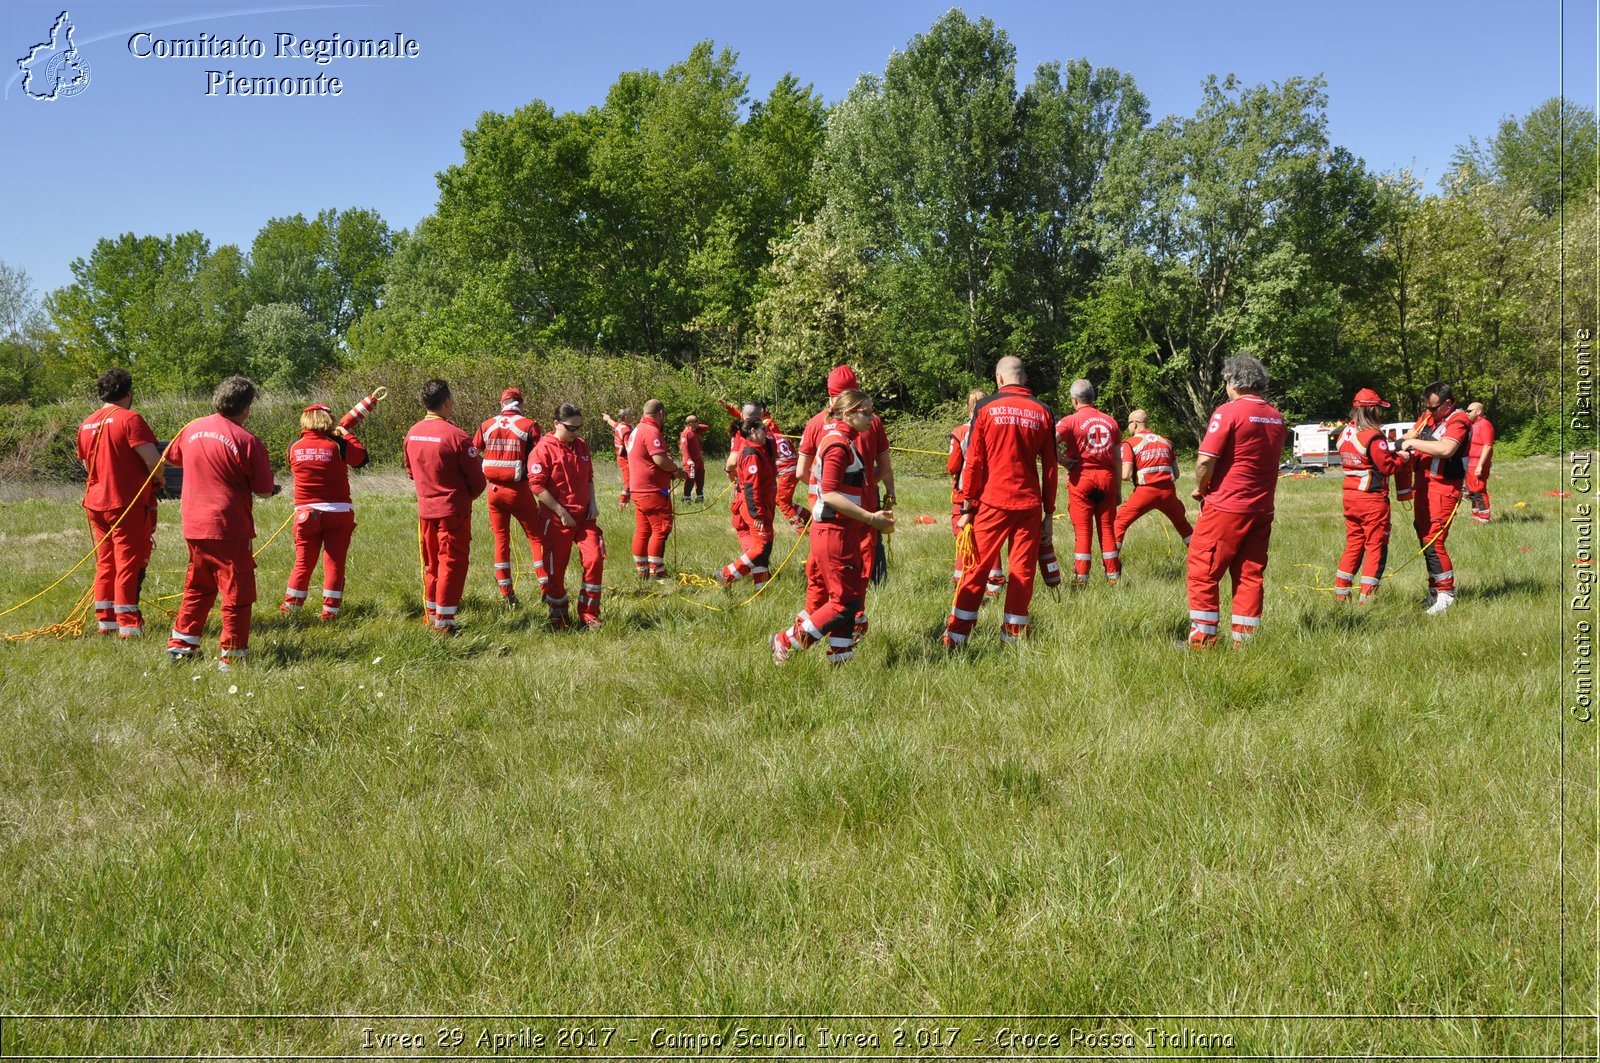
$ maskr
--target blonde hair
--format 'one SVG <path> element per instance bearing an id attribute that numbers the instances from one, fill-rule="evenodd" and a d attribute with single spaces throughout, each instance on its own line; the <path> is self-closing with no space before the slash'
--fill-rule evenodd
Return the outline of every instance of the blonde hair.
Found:
<path id="1" fill-rule="evenodd" d="M 871 400 L 864 391 L 852 388 L 842 391 L 830 401 L 829 412 L 830 417 L 837 419 L 857 410 L 871 407 Z"/>
<path id="2" fill-rule="evenodd" d="M 330 433 L 334 425 L 332 414 L 326 410 L 313 409 L 302 412 L 300 419 L 300 426 L 303 431 L 310 431 L 324 433 Z"/>
<path id="3" fill-rule="evenodd" d="M 966 409 L 970 419 L 973 414 L 977 404 L 985 396 L 986 392 L 981 388 L 973 388 L 968 394 L 966 402 Z"/>

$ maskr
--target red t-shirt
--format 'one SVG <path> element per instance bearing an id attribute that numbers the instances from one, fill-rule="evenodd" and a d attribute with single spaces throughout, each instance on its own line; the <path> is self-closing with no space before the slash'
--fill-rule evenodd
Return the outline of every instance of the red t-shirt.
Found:
<path id="1" fill-rule="evenodd" d="M 579 522 L 585 520 L 594 497 L 591 455 L 586 442 L 580 437 L 563 444 L 553 432 L 543 436 L 535 445 L 527 461 L 529 489 L 536 495 L 547 490 L 565 510 Z"/>
<path id="2" fill-rule="evenodd" d="M 88 466 L 88 476 L 83 503 L 85 509 L 120 512 L 130 504 L 146 481 L 150 480 L 141 497 L 145 505 L 154 505 L 155 484 L 149 469 L 135 449 L 142 444 L 157 445 L 156 437 L 141 414 L 108 403 L 81 425 L 77 437 L 77 457 Z"/>
<path id="3" fill-rule="evenodd" d="M 1491 447 L 1495 441 L 1495 433 L 1493 425 L 1486 417 L 1480 416 L 1476 421 L 1472 422 L 1467 465 L 1468 474 L 1474 472 L 1482 452 L 1487 447 Z M 1492 465 L 1493 458 L 1492 451 L 1489 458 L 1485 463 L 1485 474 L 1487 475 Z"/>
<path id="4" fill-rule="evenodd" d="M 692 462 L 698 464 L 702 462 L 702 442 L 700 434 L 708 429 L 710 425 L 701 425 L 693 427 L 686 427 L 680 435 L 680 452 L 685 463 Z"/>
<path id="5" fill-rule="evenodd" d="M 1011 511 L 1021 511 L 1042 507 L 1047 514 L 1055 511 L 1058 483 L 1056 452 L 1050 412 L 1028 389 L 1019 385 L 1006 385 L 977 404 L 966 440 L 966 456 L 957 491 L 967 503 Z"/>
<path id="6" fill-rule="evenodd" d="M 1459 446 L 1452 458 L 1442 458 L 1416 453 L 1416 460 L 1427 481 L 1458 485 L 1463 481 L 1470 449 L 1469 438 L 1473 429 L 1470 420 L 1465 412 L 1455 407 L 1453 403 L 1442 407 L 1436 412 L 1424 411 L 1415 424 L 1414 428 L 1419 438 L 1436 441 L 1455 440 Z"/>
<path id="7" fill-rule="evenodd" d="M 1274 513 L 1278 472 L 1287 431 L 1282 414 L 1263 398 L 1251 395 L 1243 395 L 1217 408 L 1199 445 L 1199 454 L 1217 459 L 1210 487 L 1203 505 L 1234 513 Z"/>
<path id="8" fill-rule="evenodd" d="M 1138 434 L 1122 444 L 1122 461 L 1134 465 L 1134 483 L 1139 486 L 1171 486 L 1175 480 L 1176 465 L 1171 442 L 1155 433 L 1147 432 Z"/>
<path id="9" fill-rule="evenodd" d="M 184 469 L 181 497 L 182 525 L 186 540 L 247 540 L 255 537 L 252 495 L 267 495 L 273 490 L 273 472 L 267 450 L 259 438 L 220 413 L 197 419 L 182 428 L 168 449 L 167 462 Z"/>
<path id="10" fill-rule="evenodd" d="M 1077 483 L 1081 472 L 1087 469 L 1099 469 L 1112 472 L 1114 476 L 1120 473 L 1121 447 L 1121 430 L 1115 420 L 1092 406 L 1084 406 L 1059 420 L 1056 426 L 1057 452 L 1060 463 L 1068 468 L 1069 482 Z"/>
<path id="11" fill-rule="evenodd" d="M 294 481 L 294 502 L 296 506 L 307 506 L 324 511 L 343 512 L 352 510 L 348 468 L 359 468 L 366 464 L 367 452 L 358 439 L 347 431 L 343 438 L 312 431 L 303 431 L 302 436 L 288 447 L 288 461 Z"/>
<path id="12" fill-rule="evenodd" d="M 628 478 L 630 491 L 637 494 L 644 494 L 652 491 L 665 492 L 671 489 L 672 477 L 668 471 L 656 465 L 653 459 L 656 455 L 670 455 L 660 425 L 650 417 L 644 417 L 633 431 L 628 441 Z"/>
<path id="13" fill-rule="evenodd" d="M 478 453 L 463 430 L 446 419 L 431 414 L 409 428 L 403 448 L 404 468 L 414 482 L 418 501 L 418 518 L 439 519 L 470 513 L 471 502 L 485 492 L 486 480 Z"/>
<path id="14" fill-rule="evenodd" d="M 618 465 L 626 469 L 627 456 L 626 452 L 629 438 L 633 430 L 633 426 L 625 421 L 620 421 L 615 424 L 613 431 L 613 444 Z"/>

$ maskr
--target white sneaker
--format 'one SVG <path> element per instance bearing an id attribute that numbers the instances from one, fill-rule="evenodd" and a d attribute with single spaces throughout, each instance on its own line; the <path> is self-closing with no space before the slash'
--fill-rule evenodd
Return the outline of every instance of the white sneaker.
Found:
<path id="1" fill-rule="evenodd" d="M 1455 594 L 1448 592 L 1439 592 L 1434 602 L 1425 611 L 1425 615 L 1441 615 L 1455 603 Z"/>

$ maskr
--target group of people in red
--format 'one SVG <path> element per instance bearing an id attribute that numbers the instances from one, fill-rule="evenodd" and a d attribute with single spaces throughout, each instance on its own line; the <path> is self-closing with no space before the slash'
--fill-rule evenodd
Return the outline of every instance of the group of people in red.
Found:
<path id="1" fill-rule="evenodd" d="M 1270 380 L 1260 360 L 1241 354 L 1222 366 L 1228 401 L 1215 411 L 1199 444 L 1192 495 L 1202 506 L 1192 527 L 1176 490 L 1180 475 L 1171 441 L 1152 432 L 1144 410 L 1130 412 L 1126 431 L 1095 406 L 1095 388 L 1085 379 L 1069 386 L 1074 412 L 1057 420 L 1029 389 L 1022 360 L 1009 356 L 996 363 L 994 394 L 969 396 L 969 422 L 951 432 L 952 528 L 961 546 L 944 644 L 953 650 L 968 641 L 984 598 L 1004 596 L 1000 638 L 1027 638 L 1036 572 L 1052 587 L 1063 582 L 1052 539 L 1061 466 L 1074 533 L 1073 584 L 1089 581 L 1096 536 L 1107 581 L 1119 581 L 1121 544 L 1131 524 L 1153 509 L 1165 515 L 1186 545 L 1191 648 L 1213 646 L 1221 629 L 1220 581 L 1231 579 L 1231 639 L 1241 644 L 1259 628 L 1278 474 L 1286 433 L 1283 416 L 1263 397 Z M 232 376 L 216 387 L 212 415 L 187 423 L 162 452 L 149 424 L 133 409 L 131 375 L 113 368 L 96 381 L 103 406 L 79 428 L 77 453 L 88 474 L 83 504 L 96 542 L 95 613 L 99 632 L 131 639 L 144 633 L 139 595 L 154 540 L 157 496 L 170 466 L 182 469 L 182 527 L 190 559 L 167 650 L 174 660 L 197 658 L 208 613 L 221 598 L 220 667 L 231 668 L 247 655 L 255 587 L 253 499 L 277 493 L 267 449 L 245 426 L 257 393 L 248 378 Z M 581 572 L 576 615 L 583 628 L 599 628 L 605 547 L 581 408 L 562 403 L 549 433 L 523 412 L 521 392 L 510 387 L 472 437 L 454 423 L 451 387 L 435 378 L 420 389 L 425 416 L 405 434 L 404 467 L 416 490 L 426 623 L 441 634 L 454 634 L 469 564 L 472 506 L 487 491 L 497 589 L 516 607 L 512 528 L 521 528 L 553 627 L 570 626 L 566 570 L 576 550 Z M 760 403 L 735 407 L 725 471 L 733 494 L 730 511 L 741 554 L 718 573 L 725 587 L 749 577 L 759 593 L 770 578 L 775 523 L 780 515 L 809 539 L 804 609 L 769 641 L 775 663 L 825 639 L 830 662 L 848 661 L 868 628 L 866 600 L 881 537 L 894 531 L 894 468 L 884 425 L 848 365 L 828 376 L 829 404 L 807 422 L 797 447 Z M 1425 410 L 1402 440 L 1387 439 L 1379 411 L 1389 406 L 1372 388 L 1358 390 L 1339 442 L 1347 536 L 1333 587 L 1340 600 L 1368 602 L 1382 581 L 1391 529 L 1390 480 L 1399 500 L 1413 499 L 1414 526 L 1429 575 L 1428 613 L 1441 614 L 1456 601 L 1448 532 L 1464 493 L 1477 520 L 1488 520 L 1493 431 L 1479 403 L 1460 411 L 1448 383 L 1425 388 Z M 292 613 L 307 602 L 316 565 L 322 563 L 321 618 L 331 621 L 343 607 L 346 560 L 356 523 L 347 470 L 365 465 L 368 454 L 353 430 L 382 397 L 380 389 L 337 421 L 326 404 L 306 406 L 287 456 L 294 485 L 294 559 L 281 609 Z M 611 424 L 624 486 L 621 504 L 635 506 L 634 563 L 639 577 L 663 580 L 676 479 L 703 497 L 703 422 L 689 417 L 680 441 L 681 467 L 666 446 L 664 404 L 652 398 L 635 425 L 626 409 Z M 807 484 L 807 505 L 794 502 L 799 482 Z"/>

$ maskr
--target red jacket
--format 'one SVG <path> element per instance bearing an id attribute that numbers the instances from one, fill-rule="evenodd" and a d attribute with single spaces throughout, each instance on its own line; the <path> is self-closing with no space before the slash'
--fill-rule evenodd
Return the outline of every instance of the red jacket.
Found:
<path id="1" fill-rule="evenodd" d="M 869 506 L 868 467 L 858 445 L 860 437 L 846 422 L 824 422 L 817 436 L 817 452 L 812 472 L 812 491 L 816 501 L 811 524 L 812 534 L 843 532 L 847 540 L 857 542 L 872 530 L 866 523 L 844 516 L 823 501 L 822 496 L 836 491 L 866 510 Z"/>
<path id="2" fill-rule="evenodd" d="M 486 478 L 477 451 L 464 431 L 444 418 L 430 414 L 408 430 L 403 450 L 404 468 L 415 484 L 418 501 L 418 516 L 424 519 L 439 519 L 469 513 L 471 504 L 486 489 Z"/>
<path id="3" fill-rule="evenodd" d="M 947 473 L 952 477 L 951 505 L 953 514 L 960 512 L 959 480 L 966 456 L 968 439 L 971 426 L 970 422 L 956 426 L 950 432 L 950 447 L 947 459 Z"/>
<path id="4" fill-rule="evenodd" d="M 294 483 L 294 502 L 296 506 L 308 506 L 319 510 L 342 512 L 351 510 L 351 495 L 347 469 L 363 467 L 369 459 L 364 447 L 354 435 L 347 432 L 343 437 L 305 430 L 301 437 L 288 447 L 288 460 Z"/>
<path id="5" fill-rule="evenodd" d="M 776 498 L 776 475 L 769 447 L 757 447 L 741 439 L 742 448 L 736 465 L 737 485 L 734 505 L 742 510 L 746 518 L 758 524 L 770 527 L 773 522 Z"/>
<path id="6" fill-rule="evenodd" d="M 624 473 L 624 485 L 626 488 L 627 460 L 627 445 L 634 426 L 625 421 L 617 421 L 613 430 L 613 444 L 617 463 Z"/>
<path id="7" fill-rule="evenodd" d="M 1122 461 L 1134 465 L 1134 483 L 1138 486 L 1170 486 L 1174 483 L 1177 469 L 1172 444 L 1168 439 L 1152 432 L 1138 433 L 1122 443 Z"/>
<path id="8" fill-rule="evenodd" d="M 1381 431 L 1375 429 L 1359 430 L 1353 425 L 1347 425 L 1338 436 L 1337 450 L 1343 467 L 1345 492 L 1380 495 L 1387 499 L 1388 491 L 1388 478 L 1402 464 L 1390 449 Z"/>
<path id="9" fill-rule="evenodd" d="M 762 410 L 762 420 L 775 454 L 775 470 L 780 477 L 794 472 L 798 457 L 795 442 L 783 432 L 769 410 Z M 723 406 L 734 418 L 733 438 L 730 442 L 730 449 L 736 452 L 743 441 L 738 438 L 738 426 L 742 421 L 742 409 L 724 401 Z"/>
<path id="10" fill-rule="evenodd" d="M 1121 446 L 1121 430 L 1115 420 L 1092 406 L 1084 406 L 1057 422 L 1056 431 L 1058 445 L 1057 450 L 1060 463 L 1068 468 L 1070 482 L 1077 483 L 1081 472 L 1086 469 L 1101 469 L 1111 472 L 1115 480 L 1120 474 Z"/>
<path id="11" fill-rule="evenodd" d="M 1041 507 L 1047 516 L 1055 511 L 1058 481 L 1055 440 L 1051 430 L 1051 412 L 1024 386 L 1008 385 L 984 399 L 977 405 L 966 441 L 966 455 L 958 491 L 967 510 L 980 505 L 1015 511 Z"/>
<path id="12" fill-rule="evenodd" d="M 484 474 L 487 481 L 506 486 L 514 486 L 525 480 L 527 457 L 543 432 L 538 423 L 516 412 L 504 412 L 481 423 L 471 442 L 481 455 Z"/>
<path id="13" fill-rule="evenodd" d="M 1431 441 L 1456 440 L 1459 445 L 1452 458 L 1442 458 L 1416 453 L 1415 459 L 1427 481 L 1458 485 L 1464 480 L 1470 448 L 1472 424 L 1467 414 L 1452 403 L 1437 415 L 1425 411 L 1417 420 L 1413 430 L 1418 438 Z"/>
<path id="14" fill-rule="evenodd" d="M 547 490 L 575 520 L 582 522 L 587 518 L 594 496 L 592 459 L 587 443 L 580 437 L 564 444 L 552 433 L 543 436 L 534 447 L 527 462 L 529 488 L 536 495 Z"/>

